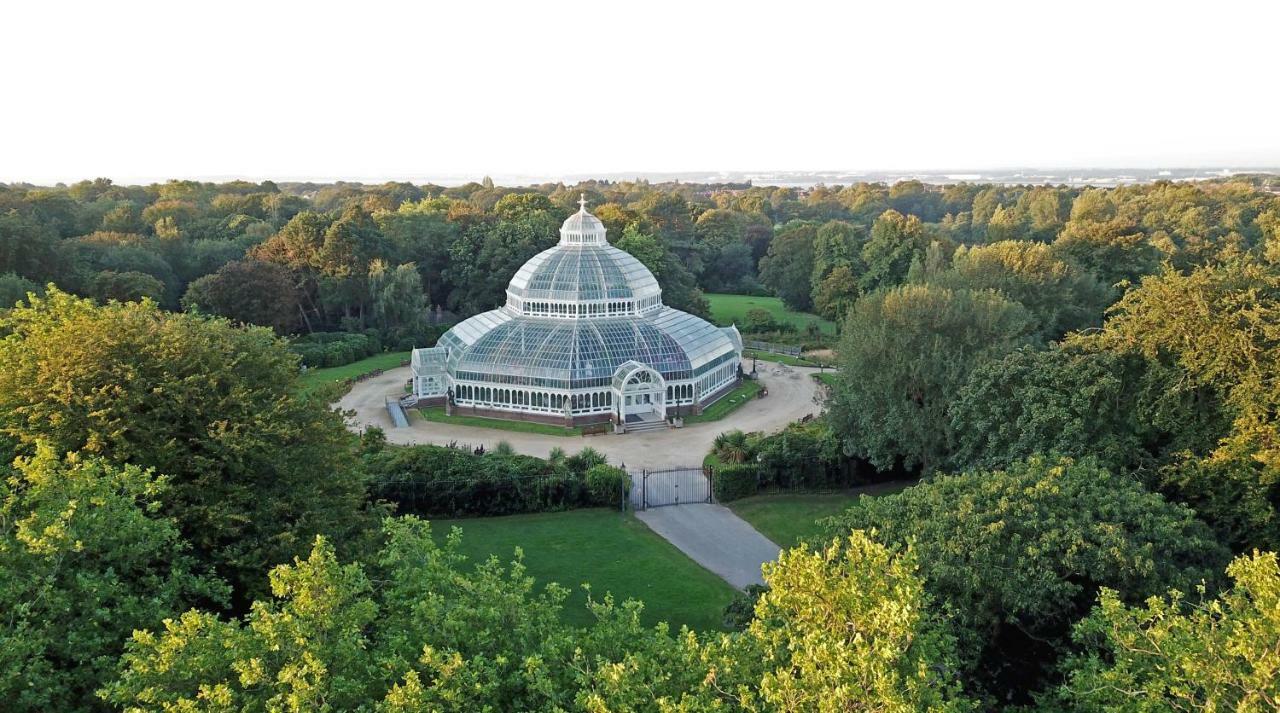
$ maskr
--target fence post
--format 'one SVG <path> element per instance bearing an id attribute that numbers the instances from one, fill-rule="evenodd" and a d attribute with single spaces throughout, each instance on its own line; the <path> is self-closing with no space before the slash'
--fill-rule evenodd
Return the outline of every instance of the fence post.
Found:
<path id="1" fill-rule="evenodd" d="M 642 469 L 642 509 L 647 511 L 647 477 L 648 479 L 647 469 Z"/>
<path id="2" fill-rule="evenodd" d="M 706 470 L 708 492 L 707 497 L 707 502 L 711 504 L 715 504 L 714 495 L 714 479 L 715 471 L 714 467 L 708 466 Z"/>

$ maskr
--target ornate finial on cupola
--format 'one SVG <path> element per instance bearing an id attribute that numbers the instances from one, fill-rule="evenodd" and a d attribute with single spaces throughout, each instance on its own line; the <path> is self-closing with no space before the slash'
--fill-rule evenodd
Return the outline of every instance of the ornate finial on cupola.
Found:
<path id="1" fill-rule="evenodd" d="M 580 208 L 582 212 L 586 212 L 586 204 L 585 193 L 580 193 Z"/>

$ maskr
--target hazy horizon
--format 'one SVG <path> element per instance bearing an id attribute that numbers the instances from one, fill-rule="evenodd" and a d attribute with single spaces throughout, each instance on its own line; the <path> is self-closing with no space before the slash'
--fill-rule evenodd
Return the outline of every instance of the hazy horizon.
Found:
<path id="1" fill-rule="evenodd" d="M 559 183 L 571 184 L 595 180 L 615 182 L 642 180 L 654 183 L 675 182 L 698 183 L 751 183 L 757 186 L 788 186 L 860 182 L 891 182 L 913 179 L 927 183 L 942 184 L 958 182 L 1101 185 L 1150 182 L 1156 180 L 1208 180 L 1236 175 L 1267 174 L 1280 175 L 1280 165 L 1240 166 L 1207 165 L 1203 166 L 1087 166 L 1083 167 L 1041 166 L 907 170 L 878 169 L 868 170 L 808 170 L 802 169 L 739 171 L 696 170 L 575 173 L 535 175 L 474 172 L 444 174 L 427 172 L 413 175 L 356 176 L 258 176 L 246 174 L 118 177 L 114 176 L 90 176 L 54 181 L 0 180 L 0 184 L 45 186 L 70 185 L 82 181 L 107 178 L 117 185 L 149 185 L 178 180 L 218 183 L 235 181 L 327 184 L 344 183 L 372 185 L 394 182 L 453 187 L 489 178 L 498 186 L 521 187 Z"/>
<path id="2" fill-rule="evenodd" d="M 656 2 L 637 7 L 575 3 L 473 7 L 380 3 L 355 12 L 338 3 L 264 5 L 237 0 L 216 6 L 160 4 L 18 3 L 0 10 L 0 59 L 7 67 L 8 110 L 0 115 L 0 181 L 50 184 L 103 176 L 127 183 L 173 178 L 373 181 L 410 177 L 534 177 L 712 173 L 989 172 L 1025 167 L 1058 171 L 1174 167 L 1241 169 L 1280 166 L 1280 93 L 1266 89 L 1280 6 L 1224 1 L 1209 14 L 1196 4 L 1076 3 L 1066 8 L 1010 2 L 830 7 Z"/>

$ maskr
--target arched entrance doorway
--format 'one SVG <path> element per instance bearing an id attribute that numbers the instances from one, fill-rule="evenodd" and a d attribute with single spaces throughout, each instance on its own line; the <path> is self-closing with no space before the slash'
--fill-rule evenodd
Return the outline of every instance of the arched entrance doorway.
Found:
<path id="1" fill-rule="evenodd" d="M 613 395 L 617 416 L 622 424 L 662 423 L 666 418 L 665 397 L 666 388 L 665 381 L 659 372 L 634 360 L 622 364 L 615 372 L 612 381 Z"/>

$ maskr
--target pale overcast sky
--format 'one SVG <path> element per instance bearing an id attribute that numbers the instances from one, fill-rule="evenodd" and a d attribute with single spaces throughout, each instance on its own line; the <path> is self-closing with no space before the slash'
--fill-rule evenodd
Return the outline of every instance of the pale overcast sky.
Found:
<path id="1" fill-rule="evenodd" d="M 433 176 L 742 170 L 978 169 L 1018 166 L 1280 166 L 1280 2 L 881 2 L 824 4 L 777 0 L 770 2 L 417 2 L 24 2 L 0 4 L 0 181 L 54 182 L 106 176 L 121 182 L 179 177 L 373 179 Z"/>

